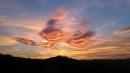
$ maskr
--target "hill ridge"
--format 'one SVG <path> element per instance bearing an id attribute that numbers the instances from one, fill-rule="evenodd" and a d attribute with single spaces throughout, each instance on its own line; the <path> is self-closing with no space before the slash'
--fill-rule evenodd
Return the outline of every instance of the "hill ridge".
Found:
<path id="1" fill-rule="evenodd" d="M 29 72 L 29 73 L 31 72 L 42 73 L 40 72 L 45 73 L 72 73 L 76 72 L 77 73 L 77 72 L 82 73 L 130 73 L 130 59 L 118 60 L 77 60 L 73 59 L 63 56 L 58 56 L 46 59 L 36 59 L 24 58 L 14 57 L 10 55 L 1 55 L 0 53 L 0 73 L 7 73 L 4 71 L 10 71 L 10 70 L 14 72 L 14 71 L 18 73 L 20 72 L 24 73 Z"/>

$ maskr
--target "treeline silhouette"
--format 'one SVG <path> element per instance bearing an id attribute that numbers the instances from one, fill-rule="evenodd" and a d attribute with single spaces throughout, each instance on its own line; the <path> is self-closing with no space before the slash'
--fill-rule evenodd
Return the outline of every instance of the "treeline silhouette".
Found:
<path id="1" fill-rule="evenodd" d="M 28 73 L 32 72 L 41 73 L 73 73 L 77 72 L 82 73 L 130 73 L 130 59 L 110 60 L 77 60 L 62 56 L 59 56 L 47 59 L 43 60 L 45 59 L 34 59 L 24 58 L 14 57 L 10 55 L 4 55 L 0 54 L 0 73 L 6 73 L 8 71 L 12 73 L 16 72 L 19 73 L 25 73 L 29 72 Z"/>

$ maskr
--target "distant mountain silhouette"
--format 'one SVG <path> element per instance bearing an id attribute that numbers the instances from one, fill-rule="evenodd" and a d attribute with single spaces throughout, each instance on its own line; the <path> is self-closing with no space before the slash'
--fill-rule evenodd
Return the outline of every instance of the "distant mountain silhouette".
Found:
<path id="1" fill-rule="evenodd" d="M 54 57 L 46 59 L 47 60 L 52 61 L 56 61 L 54 60 L 59 61 L 76 61 L 78 60 L 74 59 L 64 56 L 58 56 Z"/>
<path id="2" fill-rule="evenodd" d="M 130 73 L 130 59 L 116 60 L 77 60 L 73 59 L 63 56 L 59 56 L 43 60 L 41 59 L 35 59 L 23 58 L 15 57 L 8 55 L 0 55 L 0 73 L 7 73 L 5 72 L 10 71 L 12 73 L 16 72 L 19 73 L 24 73 L 28 72 L 28 73 L 32 72 L 41 73 L 73 73 L 77 72 L 82 73 Z"/>

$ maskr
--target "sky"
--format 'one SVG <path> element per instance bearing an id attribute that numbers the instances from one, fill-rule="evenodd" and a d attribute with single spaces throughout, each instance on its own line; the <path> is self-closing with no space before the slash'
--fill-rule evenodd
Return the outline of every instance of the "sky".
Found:
<path id="1" fill-rule="evenodd" d="M 0 0 L 0 54 L 7 54 L 19 57 L 30 58 L 46 59 L 47 58 L 58 56 L 58 55 L 65 56 L 76 59 L 119 59 L 130 58 L 130 0 Z"/>

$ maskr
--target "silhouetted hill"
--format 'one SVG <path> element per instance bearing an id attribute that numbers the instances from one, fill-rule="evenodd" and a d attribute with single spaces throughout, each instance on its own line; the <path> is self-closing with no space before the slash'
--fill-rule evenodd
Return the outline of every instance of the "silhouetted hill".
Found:
<path id="1" fill-rule="evenodd" d="M 130 59 L 116 60 L 77 60 L 66 57 L 60 56 L 55 57 L 43 60 L 41 59 L 30 59 L 15 57 L 13 57 L 9 55 L 0 55 L 0 73 L 7 73 L 5 72 L 9 71 L 13 73 L 15 72 L 20 73 L 34 72 L 39 73 L 72 73 L 76 72 L 83 73 L 130 73 Z"/>

